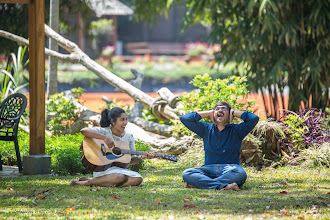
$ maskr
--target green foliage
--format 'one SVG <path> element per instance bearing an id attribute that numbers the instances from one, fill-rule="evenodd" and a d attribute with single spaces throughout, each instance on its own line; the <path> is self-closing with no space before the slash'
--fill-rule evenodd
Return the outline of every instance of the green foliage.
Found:
<path id="1" fill-rule="evenodd" d="M 296 159 L 301 162 L 301 167 L 306 168 L 306 167 L 310 168 L 315 167 L 320 167 L 324 166 L 330 168 L 330 143 L 324 143 L 320 146 L 314 146 L 304 150 L 300 153 L 298 158 Z"/>
<path id="2" fill-rule="evenodd" d="M 186 0 L 186 14 L 183 20 L 183 27 L 199 22 L 208 24 L 211 28 L 209 39 L 211 43 L 222 43 L 222 49 L 216 56 L 219 63 L 234 61 L 244 66 L 242 73 L 248 76 L 250 89 L 265 91 L 272 95 L 272 104 L 275 110 L 268 112 L 272 116 L 277 115 L 278 101 L 278 94 L 282 95 L 280 99 L 283 103 L 284 90 L 287 85 L 290 91 L 289 110 L 298 111 L 302 100 L 307 108 L 323 108 L 329 101 L 330 76 L 328 77 L 330 60 L 329 51 L 330 34 L 328 26 L 329 14 L 328 10 L 329 6 L 328 0 L 312 1 L 277 0 L 261 1 L 250 0 L 246 1 L 223 1 L 211 0 L 207 1 L 193 0 Z M 136 0 L 135 18 L 153 21 L 155 14 L 166 14 L 168 9 L 174 7 L 175 3 L 184 1 L 161 0 L 147 4 Z M 312 102 L 309 106 L 310 95 L 312 95 Z M 235 72 L 239 71 L 238 65 Z"/>
<path id="3" fill-rule="evenodd" d="M 142 161 L 138 163 L 133 165 L 129 164 L 128 167 L 128 169 L 138 172 L 140 169 L 144 169 L 146 166 L 150 161 L 148 160 L 142 160 Z M 136 152 L 137 151 L 150 151 L 151 148 L 150 145 L 148 145 L 138 140 L 135 143 Z"/>
<path id="4" fill-rule="evenodd" d="M 50 156 L 52 160 L 51 163 L 51 169 L 53 173 L 63 175 L 83 173 L 88 173 L 87 169 L 82 165 L 81 158 L 80 145 L 83 139 L 83 135 L 79 133 L 75 135 L 66 135 L 47 137 L 46 140 L 46 154 Z"/>
<path id="5" fill-rule="evenodd" d="M 301 126 L 301 124 L 305 121 L 298 115 L 291 114 L 287 116 L 283 122 L 288 128 L 286 131 L 287 131 L 294 145 L 295 150 L 300 151 L 306 148 L 306 145 L 303 143 L 304 139 L 304 135 L 308 129 L 307 126 Z"/>
<path id="6" fill-rule="evenodd" d="M 70 90 L 75 94 L 75 99 L 67 99 L 63 97 L 63 93 L 58 93 L 51 96 L 46 105 L 46 114 L 51 115 L 51 119 L 50 119 L 48 124 L 49 130 L 53 132 L 55 134 L 60 134 L 65 130 L 69 128 L 78 118 L 79 117 L 78 113 L 76 113 L 77 108 L 74 102 L 78 100 L 81 95 L 85 90 L 81 88 L 74 88 Z"/>
<path id="7" fill-rule="evenodd" d="M 19 36 L 21 36 L 27 39 L 28 37 L 28 5 L 26 4 L 5 4 L 1 3 L 0 6 L 0 30 L 4 30 L 15 34 Z M 9 54 L 14 51 L 17 47 L 17 43 L 11 40 L 1 37 L 0 36 L 1 53 L 8 54 Z M 45 1 L 48 2 L 50 1 Z"/>
<path id="8" fill-rule="evenodd" d="M 27 47 L 27 46 L 24 47 L 20 46 L 18 48 L 17 55 L 13 53 L 11 53 L 9 59 L 8 57 L 8 61 L 6 69 L 1 69 L 0 72 L 1 73 L 0 77 L 0 81 L 2 82 L 0 86 L 0 102 L 1 102 L 10 94 L 19 92 L 19 90 L 30 84 L 27 82 L 24 83 L 24 81 L 28 81 L 28 78 L 25 78 L 26 74 L 24 74 L 24 67 L 26 67 L 28 62 L 23 63 L 24 57 Z"/>
<path id="9" fill-rule="evenodd" d="M 17 161 L 15 147 L 14 142 L 10 141 L 1 141 L 0 139 L 0 152 L 1 158 L 3 162 L 1 163 L 12 166 L 14 165 L 17 166 Z M 21 131 L 21 129 L 19 129 L 18 132 L 18 141 L 20 149 L 20 152 L 21 156 L 30 154 L 29 153 L 29 145 L 30 147 L 29 140 L 29 134 L 26 133 Z"/>
<path id="10" fill-rule="evenodd" d="M 198 75 L 190 82 L 199 89 L 194 90 L 189 93 L 185 93 L 180 97 L 182 102 L 181 110 L 186 113 L 194 111 L 200 111 L 209 110 L 213 108 L 218 102 L 223 101 L 227 102 L 233 109 L 248 110 L 255 103 L 243 97 L 248 93 L 247 86 L 245 83 L 246 78 L 242 77 L 232 76 L 225 79 L 216 79 L 214 80 L 207 74 L 202 75 L 204 76 Z M 192 133 L 187 129 L 177 120 L 173 120 L 174 128 L 175 133 L 179 132 L 182 135 L 188 135 Z"/>
<path id="11" fill-rule="evenodd" d="M 213 78 L 224 78 L 228 77 L 235 66 L 235 63 L 230 63 L 225 66 L 221 66 L 221 68 L 216 68 L 216 64 L 211 70 L 209 62 L 195 62 L 195 61 L 188 63 L 179 59 L 172 61 L 165 58 L 163 59 L 148 61 L 140 61 L 137 59 L 129 63 L 122 60 L 118 57 L 114 56 L 112 59 L 112 66 L 108 66 L 108 70 L 125 80 L 129 80 L 134 77 L 131 71 L 132 68 L 144 73 L 144 82 L 152 80 L 159 80 L 167 83 L 174 82 L 181 80 L 189 81 L 199 74 L 207 72 Z M 105 82 L 94 73 L 88 70 L 88 71 L 71 72 L 65 71 L 60 71 L 58 74 L 58 81 L 62 83 L 75 84 L 80 81 L 88 79 L 91 87 L 93 87 L 93 84 L 97 85 Z M 61 66 L 65 66 L 68 64 L 62 63 Z"/>
<path id="12" fill-rule="evenodd" d="M 83 139 L 83 135 L 79 133 L 74 135 L 68 134 L 69 135 L 51 136 L 45 136 L 45 154 L 51 156 L 51 172 L 55 174 L 63 175 L 84 174 L 92 172 L 88 170 L 82 165 L 81 158 L 80 146 Z M 0 151 L 3 163 L 4 164 L 12 166 L 13 165 L 17 165 L 17 161 L 15 147 L 13 142 L 0 141 L 1 146 Z M 24 132 L 19 129 L 18 141 L 19 143 L 21 156 L 28 155 L 30 146 L 29 141 L 29 134 Z M 132 165 L 127 168 L 137 171 L 145 168 L 151 162 L 148 160 L 144 160 L 138 164 Z M 136 145 L 135 146 L 137 151 L 150 151 L 151 147 L 148 145 L 140 141 L 136 141 Z"/>
<path id="13" fill-rule="evenodd" d="M 276 169 L 267 168 L 259 170 L 245 166 L 248 178 L 241 192 L 200 189 L 185 189 L 181 174 L 184 168 L 168 162 L 152 159 L 152 164 L 140 172 L 144 180 L 141 186 L 135 187 L 73 187 L 69 185 L 71 179 L 77 179 L 82 176 L 23 176 L 12 178 L 2 178 L 0 182 L 1 208 L 0 215 L 2 219 L 128 219 L 229 219 L 233 220 L 250 219 L 330 219 L 328 203 L 329 181 L 330 169 L 326 168 L 310 169 L 303 169 L 296 167 L 287 167 Z"/>
<path id="14" fill-rule="evenodd" d="M 292 146 L 297 153 L 304 149 L 311 147 L 316 147 L 330 141 L 330 133 L 328 124 L 329 122 L 329 115 L 325 115 L 328 113 L 317 109 L 311 109 L 309 110 L 301 110 L 297 113 L 288 111 L 289 112 L 284 112 L 284 116 L 282 118 L 282 122 L 286 128 L 285 130 L 287 133 L 289 138 L 284 141 L 284 143 L 292 152 L 291 148 Z"/>
<path id="15" fill-rule="evenodd" d="M 108 19 L 98 19 L 100 20 L 93 21 L 91 22 L 90 27 L 91 31 L 96 32 L 98 34 L 106 34 L 111 31 L 112 25 L 113 25 L 113 21 Z"/>
<path id="16" fill-rule="evenodd" d="M 51 172 L 62 175 L 85 173 L 89 172 L 83 166 L 80 159 L 80 145 L 82 141 L 83 137 L 80 133 L 75 135 L 70 135 L 54 136 L 50 137 L 46 135 L 45 138 L 45 154 L 51 156 Z M 0 141 L 0 153 L 4 164 L 9 165 L 17 165 L 17 161 L 15 147 L 13 142 L 8 142 Z M 21 157 L 29 154 L 29 134 L 24 132 L 19 129 L 18 140 L 20 151 Z"/>

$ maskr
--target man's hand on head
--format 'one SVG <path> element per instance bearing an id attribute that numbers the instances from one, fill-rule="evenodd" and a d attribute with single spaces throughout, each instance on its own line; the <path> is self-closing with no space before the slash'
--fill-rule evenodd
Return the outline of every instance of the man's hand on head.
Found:
<path id="1" fill-rule="evenodd" d="M 213 110 L 211 110 L 209 114 L 209 117 L 212 122 L 212 123 L 217 124 L 215 122 L 215 118 L 214 117 L 215 111 Z"/>
<path id="2" fill-rule="evenodd" d="M 229 113 L 230 115 L 229 114 L 230 119 L 229 117 L 229 121 L 231 124 L 235 116 L 234 115 L 234 111 L 232 108 Z"/>

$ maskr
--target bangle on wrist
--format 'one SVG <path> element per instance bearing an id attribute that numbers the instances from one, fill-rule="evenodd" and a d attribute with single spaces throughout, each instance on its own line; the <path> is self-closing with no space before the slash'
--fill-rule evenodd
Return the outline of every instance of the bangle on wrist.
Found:
<path id="1" fill-rule="evenodd" d="M 105 142 L 108 137 L 106 137 L 103 141 Z"/>
<path id="2" fill-rule="evenodd" d="M 234 117 L 234 110 L 232 110 L 232 114 Z"/>

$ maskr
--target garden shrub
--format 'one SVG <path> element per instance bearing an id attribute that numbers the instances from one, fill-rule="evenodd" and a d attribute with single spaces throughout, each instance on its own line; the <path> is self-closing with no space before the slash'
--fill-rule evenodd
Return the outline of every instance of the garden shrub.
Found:
<path id="1" fill-rule="evenodd" d="M 197 75 L 190 83 L 198 88 L 194 90 L 189 93 L 183 93 L 180 97 L 182 104 L 179 109 L 181 111 L 185 113 L 194 111 L 198 111 L 211 110 L 219 101 L 224 101 L 231 105 L 232 109 L 249 110 L 254 103 L 254 101 L 249 100 L 244 97 L 249 92 L 247 88 L 246 81 L 246 77 L 231 76 L 225 79 L 217 79 L 213 80 L 206 72 L 204 75 Z M 174 126 L 173 133 L 180 136 L 187 135 L 191 135 L 191 131 L 190 131 L 178 120 L 172 120 Z M 209 122 L 209 119 L 202 119 Z M 234 120 L 236 121 L 239 119 L 235 118 Z"/>
<path id="2" fill-rule="evenodd" d="M 286 111 L 281 119 L 284 127 L 286 128 L 285 131 L 287 134 L 288 138 L 284 139 L 282 143 L 291 154 L 292 157 L 297 153 L 312 146 L 317 148 L 324 143 L 330 142 L 329 118 L 329 114 L 327 112 L 323 112 L 322 109 L 316 109 L 315 108 L 308 110 L 301 110 L 297 113 L 289 111 Z"/>
<path id="3" fill-rule="evenodd" d="M 57 135 L 62 134 L 64 130 L 68 129 L 79 117 L 76 106 L 73 101 L 78 101 L 78 100 L 81 95 L 85 90 L 81 88 L 74 88 L 70 91 L 74 93 L 75 97 L 74 99 L 67 99 L 63 97 L 64 93 L 57 93 L 51 96 L 50 97 L 46 104 L 46 111 L 47 115 L 50 115 L 50 119 L 47 125 L 48 129 L 54 134 Z"/>
<path id="4" fill-rule="evenodd" d="M 5 69 L 0 69 L 0 102 L 2 102 L 5 98 L 11 94 L 19 92 L 22 88 L 26 87 L 29 83 L 27 82 L 29 81 L 25 70 L 24 69 L 27 65 L 28 61 L 24 62 L 24 56 L 27 49 L 27 45 L 23 47 L 19 45 L 17 55 L 13 53 L 12 52 L 10 56 L 8 59 L 7 68 Z"/>
<path id="5" fill-rule="evenodd" d="M 0 141 L 0 153 L 2 161 L 3 164 L 6 165 L 12 166 L 17 165 L 17 161 L 15 147 L 14 142 L 10 141 Z M 19 128 L 18 131 L 18 140 L 20 151 L 21 157 L 23 157 L 25 155 L 29 154 L 29 134 L 24 132 Z"/>
<path id="6" fill-rule="evenodd" d="M 86 169 L 82 164 L 81 160 L 80 145 L 83 139 L 83 135 L 79 133 L 80 134 L 70 135 L 71 134 L 65 135 L 48 137 L 46 140 L 46 154 L 51 156 L 51 168 L 52 172 L 57 174 L 64 175 L 82 173 L 89 173 Z"/>
<path id="7" fill-rule="evenodd" d="M 50 137 L 46 135 L 45 138 L 45 154 L 51 156 L 51 172 L 57 174 L 65 175 L 70 174 L 85 173 L 89 172 L 83 166 L 80 159 L 80 145 L 83 138 L 83 134 L 76 134 L 74 135 L 70 135 L 54 136 Z M 17 161 L 15 149 L 13 142 L 8 142 L 0 141 L 1 145 L 0 152 L 3 162 L 3 164 L 12 166 L 17 165 Z M 29 134 L 24 132 L 19 129 L 18 141 L 19 143 L 21 157 L 23 158 L 24 156 L 29 154 Z"/>

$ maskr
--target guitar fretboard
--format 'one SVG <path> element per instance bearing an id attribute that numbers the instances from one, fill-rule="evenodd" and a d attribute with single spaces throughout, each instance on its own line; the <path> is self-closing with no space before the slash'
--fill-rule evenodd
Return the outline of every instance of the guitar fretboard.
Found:
<path id="1" fill-rule="evenodd" d="M 141 151 L 136 151 L 121 149 L 121 153 L 126 154 L 141 155 L 147 155 L 147 152 Z M 165 154 L 161 153 L 153 153 L 158 157 L 164 157 Z"/>
<path id="2" fill-rule="evenodd" d="M 172 161 L 177 162 L 177 160 L 176 156 L 163 153 L 153 153 L 155 156 Z M 141 151 L 134 151 L 125 149 L 121 149 L 120 152 L 120 153 L 124 154 L 143 155 L 147 155 L 147 152 Z"/>

